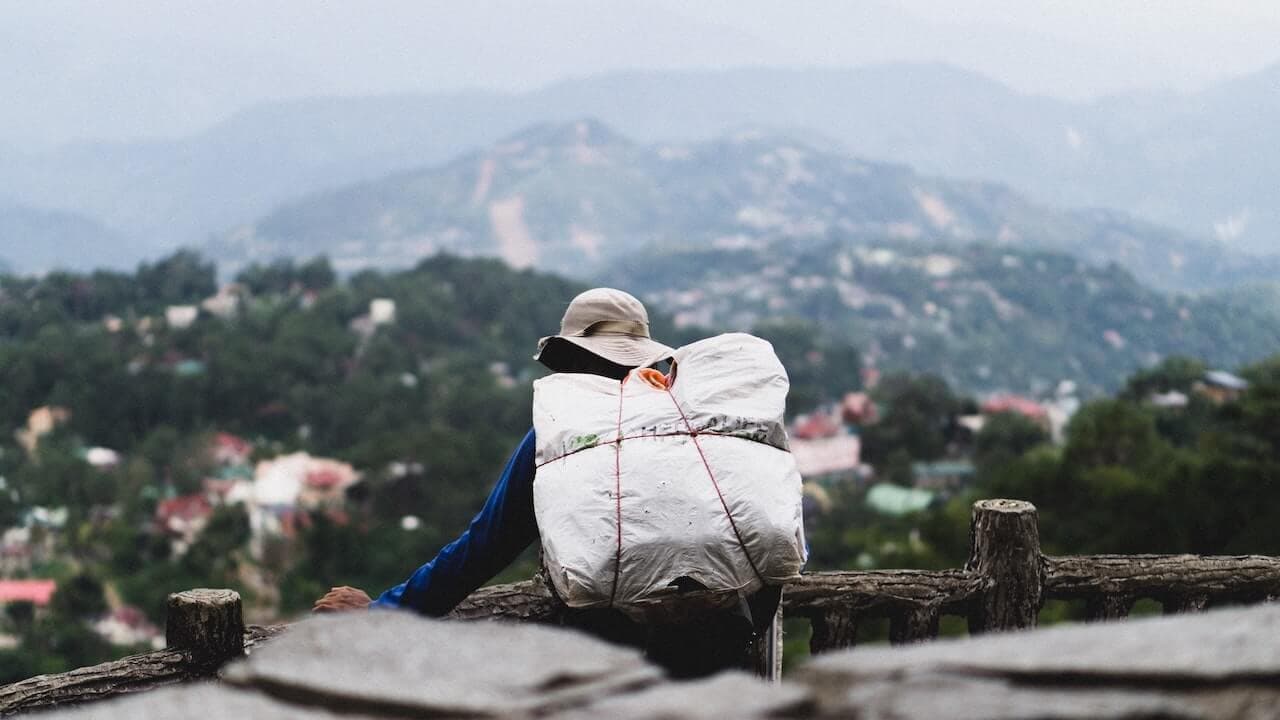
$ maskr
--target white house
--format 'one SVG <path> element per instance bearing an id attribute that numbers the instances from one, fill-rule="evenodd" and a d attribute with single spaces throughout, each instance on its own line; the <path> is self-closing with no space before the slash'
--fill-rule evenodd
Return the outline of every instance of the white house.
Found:
<path id="1" fill-rule="evenodd" d="M 174 305 L 166 308 L 165 313 L 166 324 L 170 327 L 176 329 L 184 329 L 189 327 L 194 323 L 198 316 L 199 312 L 199 308 L 192 305 Z"/>

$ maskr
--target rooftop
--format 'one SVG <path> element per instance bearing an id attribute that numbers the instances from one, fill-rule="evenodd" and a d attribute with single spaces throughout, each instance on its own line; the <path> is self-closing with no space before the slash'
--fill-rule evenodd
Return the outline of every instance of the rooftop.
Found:
<path id="1" fill-rule="evenodd" d="M 0 604 L 15 602 L 30 602 L 38 606 L 44 606 L 48 605 L 56 591 L 57 585 L 56 580 L 34 579 L 32 580 L 0 580 Z"/>

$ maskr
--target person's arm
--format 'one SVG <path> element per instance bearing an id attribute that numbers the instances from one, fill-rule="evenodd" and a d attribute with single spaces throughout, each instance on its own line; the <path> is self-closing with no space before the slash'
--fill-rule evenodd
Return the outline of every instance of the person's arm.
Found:
<path id="1" fill-rule="evenodd" d="M 403 583 L 387 590 L 369 604 L 370 608 L 408 608 L 427 615 L 438 616 L 446 614 L 465 598 L 516 559 L 538 536 L 533 504 L 533 484 L 535 472 L 535 435 L 530 429 L 509 460 L 499 480 L 483 507 L 460 537 L 442 549 L 434 559 L 419 568 Z"/>

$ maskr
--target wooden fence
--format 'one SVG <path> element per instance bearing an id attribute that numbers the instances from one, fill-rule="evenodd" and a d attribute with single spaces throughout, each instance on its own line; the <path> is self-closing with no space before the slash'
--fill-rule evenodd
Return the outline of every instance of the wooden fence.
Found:
<path id="1" fill-rule="evenodd" d="M 982 500 L 973 505 L 969 560 L 963 569 L 935 571 L 902 570 L 808 573 L 784 589 L 783 615 L 811 620 L 811 650 L 816 653 L 855 646 L 859 624 L 870 618 L 888 618 L 891 642 L 901 644 L 936 638 L 940 616 L 953 615 L 966 618 L 972 634 L 1033 628 L 1045 599 L 1084 600 L 1089 620 L 1112 620 L 1125 617 L 1136 600 L 1147 598 L 1161 602 L 1166 613 L 1197 611 L 1213 605 L 1264 602 L 1280 596 L 1280 558 L 1264 556 L 1124 555 L 1051 557 L 1041 554 L 1036 511 L 1030 503 L 1010 500 Z M 170 596 L 166 632 L 169 648 L 56 675 L 39 676 L 0 688 L 0 714 L 88 701 L 211 676 L 220 666 L 281 631 L 283 626 L 244 628 L 238 594 L 227 590 L 194 590 Z M 537 580 L 479 589 L 451 614 L 459 620 L 501 619 L 559 624 L 565 620 L 565 610 Z"/>

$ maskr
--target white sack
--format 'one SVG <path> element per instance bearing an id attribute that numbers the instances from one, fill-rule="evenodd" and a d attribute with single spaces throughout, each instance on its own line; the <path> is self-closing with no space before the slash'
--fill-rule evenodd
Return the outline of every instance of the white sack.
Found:
<path id="1" fill-rule="evenodd" d="M 624 383 L 586 374 L 553 374 L 534 383 L 534 418 L 538 465 L 534 488 L 535 509 L 547 567 L 558 595 L 572 608 L 613 606 L 631 613 L 676 594 L 671 582 L 685 576 L 729 598 L 796 578 L 805 560 L 801 504 L 801 479 L 787 445 L 783 418 L 789 381 L 769 342 L 744 334 L 728 334 L 700 341 L 675 351 L 676 377 L 669 391 L 657 389 L 633 375 Z"/>

